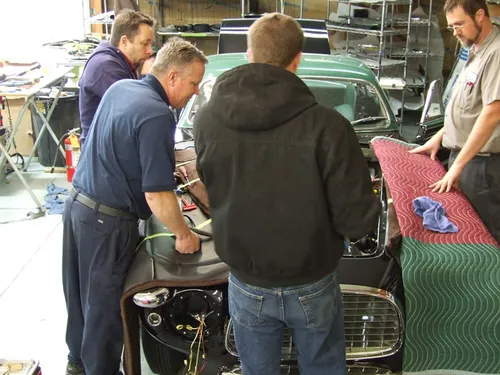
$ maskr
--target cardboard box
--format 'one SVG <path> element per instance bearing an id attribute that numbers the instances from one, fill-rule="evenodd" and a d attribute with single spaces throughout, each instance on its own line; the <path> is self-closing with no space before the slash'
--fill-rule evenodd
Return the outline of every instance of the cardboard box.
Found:
<path id="1" fill-rule="evenodd" d="M 27 109 L 23 116 L 15 138 L 15 144 L 18 152 L 24 156 L 28 156 L 29 155 L 34 144 L 31 110 Z M 5 108 L 2 112 L 4 126 L 10 129 L 10 125 L 14 125 L 21 109 L 24 104 L 24 99 L 9 99 L 5 101 Z M 9 151 L 10 154 L 15 153 L 14 144 Z M 10 109 L 10 120 L 9 117 L 9 107 Z"/>

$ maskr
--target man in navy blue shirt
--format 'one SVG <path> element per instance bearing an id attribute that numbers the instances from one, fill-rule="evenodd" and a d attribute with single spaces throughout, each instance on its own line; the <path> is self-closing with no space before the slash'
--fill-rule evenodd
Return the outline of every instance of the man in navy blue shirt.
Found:
<path id="1" fill-rule="evenodd" d="M 176 249 L 181 253 L 194 253 L 200 249 L 200 239 L 186 225 L 174 192 L 176 184 L 173 174 L 175 167 L 174 150 L 174 136 L 176 125 L 172 110 L 184 107 L 193 94 L 197 94 L 205 70 L 206 58 L 197 48 L 182 39 L 173 38 L 159 51 L 150 73 L 142 80 L 122 80 L 116 83 L 106 92 L 96 113 L 73 180 L 73 188 L 65 206 L 63 217 L 64 228 L 63 241 L 63 282 L 68 314 L 66 339 L 69 349 L 67 374 L 118 375 L 123 342 L 119 302 L 126 274 L 131 264 L 139 238 L 137 219 L 148 219 L 153 212 L 176 237 Z"/>
<path id="2" fill-rule="evenodd" d="M 79 105 L 82 133 L 80 139 L 82 146 L 85 141 L 95 113 L 104 94 L 114 82 L 124 79 L 134 79 L 138 78 L 137 68 L 152 56 L 152 45 L 154 37 L 153 28 L 155 22 L 152 18 L 137 11 L 126 9 L 117 16 L 113 24 L 110 41 L 102 41 L 89 58 L 79 82 L 80 92 Z"/>

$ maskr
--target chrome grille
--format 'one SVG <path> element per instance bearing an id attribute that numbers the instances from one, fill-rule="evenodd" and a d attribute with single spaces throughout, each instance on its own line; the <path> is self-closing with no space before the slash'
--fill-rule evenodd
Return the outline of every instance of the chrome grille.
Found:
<path id="1" fill-rule="evenodd" d="M 376 365 L 359 363 L 360 364 L 347 364 L 347 374 L 356 375 L 395 375 L 388 368 L 380 367 Z M 240 367 L 236 366 L 234 369 L 220 368 L 217 374 L 220 375 L 242 375 L 242 371 Z M 298 375 L 298 371 L 297 366 L 286 366 L 282 365 L 281 368 L 280 375 Z"/>
<path id="2" fill-rule="evenodd" d="M 280 369 L 280 375 L 298 375 L 298 366 L 282 365 Z M 217 375 L 242 375 L 242 372 L 241 367 L 237 366 L 235 368 L 230 370 L 225 368 L 221 368 L 218 370 Z"/>
<path id="3" fill-rule="evenodd" d="M 403 323 L 400 309 L 396 305 L 391 295 L 385 291 L 374 289 L 363 288 L 355 286 L 346 286 L 343 290 L 343 304 L 345 328 L 346 352 L 348 358 L 356 359 L 377 357 L 389 355 L 398 350 L 401 345 Z"/>
<path id="4" fill-rule="evenodd" d="M 390 370 L 390 369 L 370 364 L 352 364 L 347 366 L 347 374 L 356 375 L 389 375 L 393 374 Z"/>
<path id="5" fill-rule="evenodd" d="M 393 354 L 401 347 L 404 327 L 401 310 L 394 298 L 389 292 L 378 289 L 353 285 L 341 285 L 343 300 L 343 305 L 345 328 L 346 356 L 348 360 L 358 360 L 382 357 Z M 290 331 L 286 328 L 282 353 L 282 360 L 296 360 L 296 352 Z M 235 356 L 238 356 L 234 338 L 232 323 L 231 320 L 226 329 L 225 345 L 228 352 Z"/>

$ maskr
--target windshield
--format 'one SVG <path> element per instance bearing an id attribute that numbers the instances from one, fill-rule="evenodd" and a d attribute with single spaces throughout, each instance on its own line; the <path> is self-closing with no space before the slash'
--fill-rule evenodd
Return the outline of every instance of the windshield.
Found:
<path id="1" fill-rule="evenodd" d="M 340 113 L 354 125 L 366 126 L 388 121 L 387 115 L 381 102 L 379 94 L 376 90 L 370 83 L 366 82 L 349 81 L 328 79 L 303 79 L 308 86 L 319 103 L 335 109 Z"/>
<path id="2" fill-rule="evenodd" d="M 195 116 L 197 112 L 210 98 L 213 88 L 215 82 L 214 78 L 206 81 L 200 85 L 199 94 L 192 100 L 194 100 L 187 118 L 188 123 L 192 125 Z"/>
<path id="3" fill-rule="evenodd" d="M 380 97 L 376 89 L 369 82 L 355 81 L 350 81 L 338 79 L 303 78 L 303 80 L 308 86 L 319 103 L 335 109 L 351 122 L 354 126 L 367 127 L 375 125 L 380 125 L 381 121 L 385 125 L 388 121 L 387 113 L 382 105 Z M 199 110 L 210 98 L 215 81 L 211 78 L 200 85 L 200 94 L 193 98 L 193 103 L 190 108 L 187 117 L 188 124 L 192 126 L 193 120 L 196 114 Z"/>

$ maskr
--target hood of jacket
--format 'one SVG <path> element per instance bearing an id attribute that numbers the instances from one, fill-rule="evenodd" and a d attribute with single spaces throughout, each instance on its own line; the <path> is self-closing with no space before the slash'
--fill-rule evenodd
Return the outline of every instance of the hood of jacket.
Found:
<path id="1" fill-rule="evenodd" d="M 287 123 L 291 119 L 318 103 L 305 83 L 294 74 L 284 69 L 267 64 L 251 63 L 229 70 L 218 77 L 213 89 L 209 105 L 216 107 L 212 113 L 216 113 L 221 125 L 240 131 L 260 131 L 275 128 Z"/>
<path id="2" fill-rule="evenodd" d="M 128 67 L 128 63 L 127 60 L 123 54 L 118 48 L 118 47 L 113 46 L 109 41 L 103 41 L 99 43 L 99 44 L 88 59 L 86 65 L 90 61 L 98 56 L 102 57 L 103 55 L 107 55 L 115 57 L 120 56 L 127 65 Z"/>

